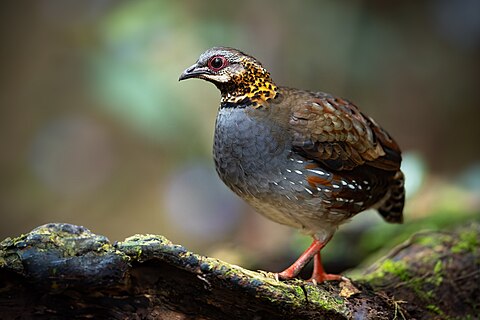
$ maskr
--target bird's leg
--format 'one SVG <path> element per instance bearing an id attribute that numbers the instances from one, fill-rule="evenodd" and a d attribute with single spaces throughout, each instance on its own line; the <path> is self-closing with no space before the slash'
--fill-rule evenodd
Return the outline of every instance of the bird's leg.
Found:
<path id="1" fill-rule="evenodd" d="M 319 252 L 315 254 L 313 258 L 314 264 L 313 272 L 311 278 L 308 280 L 316 283 L 320 283 L 326 280 L 341 280 L 345 279 L 340 275 L 332 274 L 327 274 L 324 269 L 321 260 L 321 255 L 320 250 Z"/>
<path id="2" fill-rule="evenodd" d="M 312 258 L 318 254 L 328 241 L 322 242 L 316 239 L 314 239 L 312 243 L 308 249 L 289 267 L 283 271 L 275 275 L 280 279 L 287 280 L 296 277 L 299 273 Z"/>

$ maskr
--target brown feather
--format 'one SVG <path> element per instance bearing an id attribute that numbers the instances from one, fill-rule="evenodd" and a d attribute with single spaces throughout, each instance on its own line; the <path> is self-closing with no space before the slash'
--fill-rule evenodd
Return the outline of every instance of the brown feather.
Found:
<path id="1" fill-rule="evenodd" d="M 389 171 L 398 171 L 400 167 L 401 157 L 399 148 L 395 141 L 379 126 L 370 118 L 363 115 L 355 105 L 343 99 L 333 97 L 323 93 L 314 93 L 306 91 L 301 91 L 304 95 L 295 97 L 289 123 L 294 136 L 293 145 L 294 150 L 307 158 L 315 160 L 334 170 L 351 170 L 359 166 L 366 165 Z M 291 90 L 285 88 L 281 90 Z"/>

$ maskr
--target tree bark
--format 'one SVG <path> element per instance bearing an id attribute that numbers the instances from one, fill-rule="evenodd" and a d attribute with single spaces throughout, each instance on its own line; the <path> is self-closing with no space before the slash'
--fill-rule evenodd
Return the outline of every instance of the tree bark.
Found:
<path id="1" fill-rule="evenodd" d="M 278 282 L 271 273 L 250 271 L 213 258 L 198 255 L 157 235 L 135 235 L 113 245 L 103 236 L 94 234 L 85 228 L 67 224 L 52 223 L 37 228 L 25 235 L 6 239 L 0 243 L 0 319 L 79 319 L 83 318 L 106 319 L 408 319 L 477 318 L 480 311 L 480 225 L 476 223 L 451 232 L 425 232 L 417 234 L 351 281 L 333 281 L 317 285 L 301 280 Z"/>

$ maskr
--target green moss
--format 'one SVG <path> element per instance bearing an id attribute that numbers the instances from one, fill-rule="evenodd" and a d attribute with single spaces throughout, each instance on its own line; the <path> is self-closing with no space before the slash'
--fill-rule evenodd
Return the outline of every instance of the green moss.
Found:
<path id="1" fill-rule="evenodd" d="M 383 278 L 388 275 L 393 275 L 397 277 L 403 281 L 407 281 L 410 277 L 406 263 L 403 261 L 394 261 L 390 259 L 385 259 L 379 267 L 377 271 L 369 275 L 372 279 L 377 278 Z"/>
<path id="2" fill-rule="evenodd" d="M 308 302 L 319 306 L 325 310 L 333 310 L 339 312 L 343 314 L 347 313 L 347 309 L 345 305 L 345 301 L 340 297 L 329 294 L 320 287 L 313 285 L 306 285 L 304 288 L 308 297 Z M 302 296 L 304 296 L 303 290 L 299 287 L 302 292 Z"/>
<path id="3" fill-rule="evenodd" d="M 382 263 L 374 273 L 368 275 L 366 280 L 375 285 L 376 282 L 381 283 L 385 283 L 384 278 L 393 276 L 397 278 L 401 281 L 403 286 L 410 288 L 415 294 L 417 296 L 426 303 L 433 303 L 432 299 L 435 295 L 435 290 L 443 281 L 443 264 L 441 260 L 437 261 L 434 266 L 432 275 L 431 273 L 428 278 L 417 277 L 413 276 L 414 272 L 409 269 L 408 264 L 404 261 L 395 261 L 388 259 L 382 262 Z M 434 288 L 426 291 L 425 284 L 433 284 Z"/>
<path id="4" fill-rule="evenodd" d="M 441 316 L 444 316 L 445 315 L 443 311 L 437 306 L 432 304 L 430 304 L 426 306 L 426 309 L 435 313 Z"/>
<path id="5" fill-rule="evenodd" d="M 459 253 L 469 251 L 467 252 L 472 252 L 476 250 L 478 248 L 479 244 L 478 234 L 474 231 L 466 231 L 461 233 L 460 234 L 460 241 L 453 246 L 451 250 L 454 253 Z"/>
<path id="6" fill-rule="evenodd" d="M 431 247 L 437 245 L 438 245 L 439 241 L 437 234 L 436 236 L 424 236 L 417 239 L 416 243 L 424 246 Z"/>
<path id="7" fill-rule="evenodd" d="M 452 241 L 453 239 L 452 235 L 445 233 L 446 234 L 435 233 L 433 234 L 429 231 L 427 231 L 422 233 L 418 233 L 414 239 L 413 240 L 414 243 L 425 246 L 426 247 L 433 248 L 433 249 L 443 243 L 448 243 Z"/>
<path id="8" fill-rule="evenodd" d="M 430 277 L 429 282 L 434 284 L 434 285 L 438 287 L 443 281 L 443 264 L 441 260 L 440 260 L 435 264 L 432 277 Z"/>

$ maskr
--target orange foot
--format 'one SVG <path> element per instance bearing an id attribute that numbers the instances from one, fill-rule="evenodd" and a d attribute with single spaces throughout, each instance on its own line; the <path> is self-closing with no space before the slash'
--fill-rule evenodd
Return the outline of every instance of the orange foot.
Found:
<path id="1" fill-rule="evenodd" d="M 295 278 L 310 260 L 314 259 L 314 268 L 312 277 L 308 280 L 316 284 L 324 281 L 339 280 L 343 280 L 347 279 L 339 275 L 331 274 L 327 274 L 324 270 L 322 265 L 320 251 L 325 245 L 329 241 L 322 242 L 316 239 L 314 239 L 312 243 L 308 249 L 288 268 L 281 272 L 275 274 L 275 279 L 287 280 Z"/>
<path id="2" fill-rule="evenodd" d="M 334 280 L 341 281 L 346 279 L 343 276 L 334 274 L 327 274 L 323 268 L 323 265 L 322 265 L 320 253 L 317 253 L 314 257 L 314 267 L 313 271 L 312 276 L 309 280 L 315 284 L 320 283 L 324 281 L 330 281 Z"/>

